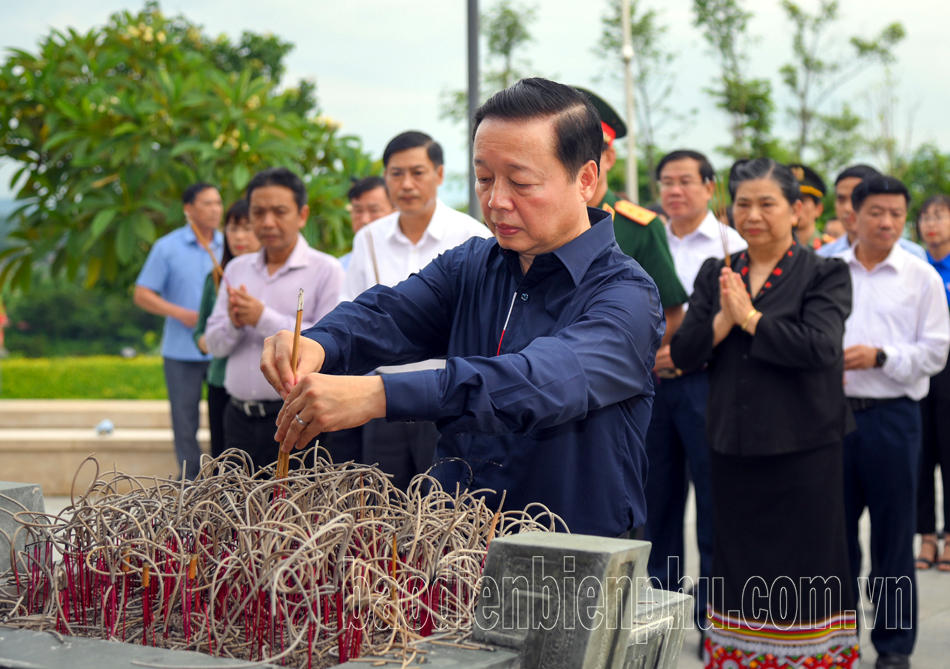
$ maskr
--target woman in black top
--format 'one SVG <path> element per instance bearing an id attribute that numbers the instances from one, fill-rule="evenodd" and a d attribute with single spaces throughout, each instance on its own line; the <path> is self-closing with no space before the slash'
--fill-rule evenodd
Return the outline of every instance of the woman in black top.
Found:
<path id="1" fill-rule="evenodd" d="M 842 489 L 842 440 L 851 417 L 842 389 L 844 323 L 851 310 L 851 282 L 847 266 L 838 259 L 824 259 L 796 244 L 792 232 L 801 210 L 799 184 L 788 168 L 766 158 L 739 165 L 733 178 L 735 226 L 748 244 L 748 250 L 731 256 L 731 269 L 720 259 L 708 259 L 699 272 L 684 321 L 672 341 L 671 354 L 677 368 L 689 371 L 707 365 L 711 376 L 706 430 L 711 449 L 714 527 L 713 583 L 705 645 L 706 667 L 784 667 L 811 658 L 810 667 L 851 667 L 858 657 L 854 604 L 848 565 Z"/>

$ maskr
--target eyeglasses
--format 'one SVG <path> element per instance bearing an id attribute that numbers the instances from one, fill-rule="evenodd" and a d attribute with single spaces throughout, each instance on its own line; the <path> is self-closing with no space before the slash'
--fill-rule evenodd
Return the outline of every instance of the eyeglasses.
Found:
<path id="1" fill-rule="evenodd" d="M 923 224 L 927 223 L 942 222 L 950 221 L 950 212 L 946 212 L 938 215 L 924 215 L 919 218 L 919 223 Z"/>

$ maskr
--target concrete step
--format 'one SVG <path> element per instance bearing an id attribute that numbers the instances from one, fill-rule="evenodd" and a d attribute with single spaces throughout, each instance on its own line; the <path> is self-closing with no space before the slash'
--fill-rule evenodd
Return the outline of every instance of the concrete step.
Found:
<path id="1" fill-rule="evenodd" d="M 111 436 L 100 436 L 91 428 L 46 428 L 0 429 L 0 480 L 41 484 L 44 495 L 69 495 L 75 475 L 77 495 L 96 477 L 96 467 L 88 463 L 77 475 L 77 469 L 88 455 L 95 454 L 101 472 L 111 471 L 114 467 L 121 472 L 133 476 L 176 477 L 178 469 L 171 428 L 117 428 Z M 210 435 L 206 427 L 198 431 L 199 442 L 206 453 L 210 451 Z"/>
<path id="2" fill-rule="evenodd" d="M 117 428 L 171 428 L 169 401 L 165 400 L 0 400 L 0 429 L 25 428 L 92 428 L 104 419 L 111 420 Z M 207 428 L 207 404 L 201 401 L 201 427 Z"/>

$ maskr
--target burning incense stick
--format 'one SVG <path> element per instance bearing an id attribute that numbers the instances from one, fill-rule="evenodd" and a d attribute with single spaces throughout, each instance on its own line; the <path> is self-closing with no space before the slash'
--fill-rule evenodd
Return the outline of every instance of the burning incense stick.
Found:
<path id="1" fill-rule="evenodd" d="M 301 331 L 304 296 L 304 290 L 301 288 L 298 295 L 295 329 L 293 342 L 292 355 L 292 370 L 296 373 L 299 357 L 299 350 Z M 276 476 L 277 479 L 281 479 L 286 478 L 289 472 L 289 453 L 284 450 L 282 444 L 279 452 Z"/>

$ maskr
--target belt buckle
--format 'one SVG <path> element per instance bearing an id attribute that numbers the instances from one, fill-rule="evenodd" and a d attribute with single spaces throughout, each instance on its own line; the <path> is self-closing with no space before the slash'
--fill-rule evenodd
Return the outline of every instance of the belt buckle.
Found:
<path id="1" fill-rule="evenodd" d="M 254 401 L 242 401 L 242 407 L 245 413 L 249 417 L 254 417 L 251 410 L 252 407 L 256 407 L 260 416 L 265 418 L 266 414 L 262 403 Z"/>

